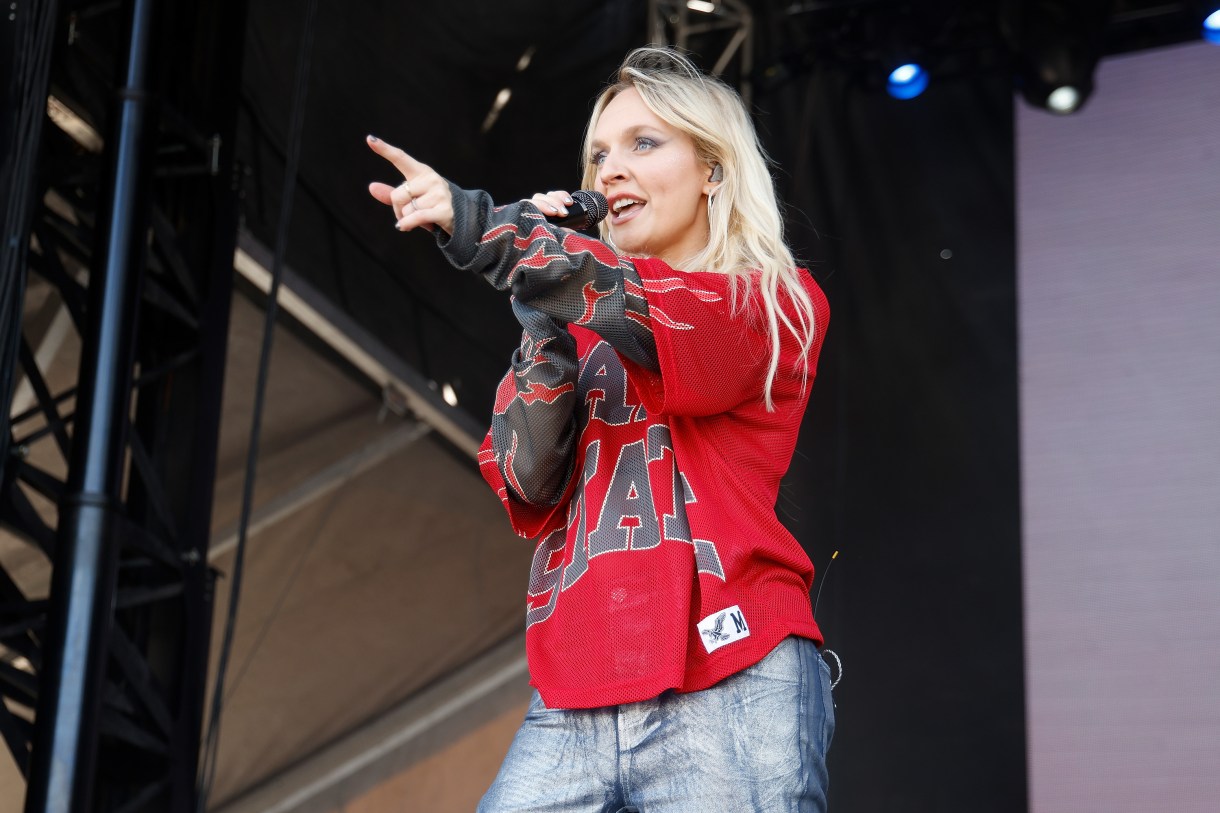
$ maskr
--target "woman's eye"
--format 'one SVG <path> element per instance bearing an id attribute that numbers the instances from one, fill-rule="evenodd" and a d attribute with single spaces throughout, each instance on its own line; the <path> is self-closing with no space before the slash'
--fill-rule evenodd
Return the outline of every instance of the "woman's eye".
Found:
<path id="1" fill-rule="evenodd" d="M 636 139 L 636 147 L 637 151 L 646 151 L 657 146 L 656 142 L 648 138 L 641 137 Z"/>
<path id="2" fill-rule="evenodd" d="M 604 152 L 598 152 L 591 155 L 589 159 L 589 163 L 593 165 L 600 166 L 604 162 L 606 155 Z"/>

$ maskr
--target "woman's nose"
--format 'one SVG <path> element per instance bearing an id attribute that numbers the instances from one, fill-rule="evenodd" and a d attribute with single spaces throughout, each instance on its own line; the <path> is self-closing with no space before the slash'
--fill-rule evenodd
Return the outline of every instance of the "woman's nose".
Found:
<path id="1" fill-rule="evenodd" d="M 613 181 L 617 180 L 621 180 L 626 177 L 624 168 L 614 154 L 606 154 L 603 158 L 598 170 L 598 179 L 604 184 L 608 184 Z"/>

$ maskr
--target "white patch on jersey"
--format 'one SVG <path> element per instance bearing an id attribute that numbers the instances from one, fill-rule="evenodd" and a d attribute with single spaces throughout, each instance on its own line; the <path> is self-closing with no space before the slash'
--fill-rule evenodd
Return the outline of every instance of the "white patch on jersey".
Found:
<path id="1" fill-rule="evenodd" d="M 751 634 L 739 605 L 733 606 L 712 614 L 700 621 L 697 626 L 706 651 L 710 653 L 723 646 L 745 638 Z"/>

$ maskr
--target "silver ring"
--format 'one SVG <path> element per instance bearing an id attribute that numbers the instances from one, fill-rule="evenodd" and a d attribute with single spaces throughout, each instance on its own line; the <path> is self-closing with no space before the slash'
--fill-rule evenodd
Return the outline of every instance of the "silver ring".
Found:
<path id="1" fill-rule="evenodd" d="M 414 210 L 418 212 L 419 208 L 415 201 L 415 197 L 410 186 L 409 179 L 404 178 L 404 185 L 409 196 L 409 202 Z"/>

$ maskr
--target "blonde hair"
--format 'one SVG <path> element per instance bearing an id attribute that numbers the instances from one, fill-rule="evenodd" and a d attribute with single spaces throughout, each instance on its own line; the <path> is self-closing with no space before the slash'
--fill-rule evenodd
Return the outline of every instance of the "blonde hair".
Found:
<path id="1" fill-rule="evenodd" d="M 732 278 L 733 310 L 737 310 L 739 286 L 749 301 L 753 272 L 757 272 L 771 346 L 771 356 L 763 391 L 766 408 L 773 412 L 772 387 L 777 374 L 781 352 L 781 329 L 789 331 L 801 346 L 803 384 L 808 378 L 808 352 L 815 338 L 814 307 L 783 236 L 783 227 L 768 160 L 740 96 L 721 80 L 704 75 L 682 54 L 667 48 L 643 47 L 629 53 L 619 69 L 617 80 L 598 96 L 585 134 L 582 187 L 593 188 L 598 168 L 588 160 L 595 126 L 609 102 L 624 90 L 635 88 L 645 105 L 661 119 L 692 138 L 698 158 L 710 166 L 718 164 L 724 172 L 709 210 L 709 240 L 704 249 L 688 260 L 685 270 L 721 273 Z M 603 239 L 610 238 L 605 222 L 600 227 Z M 792 308 L 781 307 L 781 292 Z"/>

